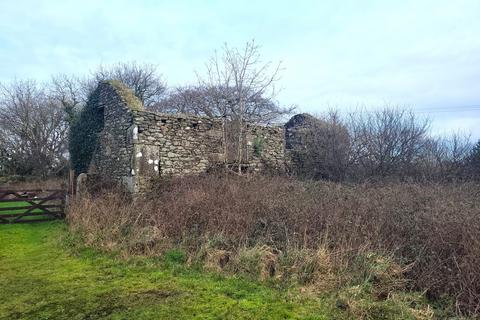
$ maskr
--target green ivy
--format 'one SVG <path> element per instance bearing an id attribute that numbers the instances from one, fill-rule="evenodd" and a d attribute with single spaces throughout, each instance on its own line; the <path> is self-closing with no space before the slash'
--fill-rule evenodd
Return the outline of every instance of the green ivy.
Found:
<path id="1" fill-rule="evenodd" d="M 264 147 L 264 139 L 260 137 L 255 137 L 253 144 L 253 148 L 254 154 L 255 156 L 260 157 L 263 151 Z"/>
<path id="2" fill-rule="evenodd" d="M 87 171 L 93 155 L 98 143 L 98 136 L 103 128 L 103 109 L 98 108 L 99 92 L 101 90 L 96 89 L 90 96 L 85 107 L 80 112 L 72 121 L 69 134 L 69 150 L 72 169 L 74 169 L 77 174 Z"/>

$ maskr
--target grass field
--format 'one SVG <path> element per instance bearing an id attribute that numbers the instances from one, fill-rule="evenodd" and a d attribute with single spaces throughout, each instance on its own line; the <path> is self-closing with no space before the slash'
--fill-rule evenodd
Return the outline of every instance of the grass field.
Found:
<path id="1" fill-rule="evenodd" d="M 79 249 L 68 245 L 67 229 L 62 221 L 32 224 L 0 225 L 0 319 L 180 319 L 285 319 L 289 318 L 308 319 L 344 319 L 349 317 L 335 307 L 335 299 L 308 298 L 295 292 L 280 291 L 251 281 L 235 278 L 226 278 L 193 270 L 181 264 L 184 257 L 181 252 L 168 252 L 163 260 L 139 259 L 127 262 L 86 249 Z"/>
<path id="2" fill-rule="evenodd" d="M 0 202 L 0 208 L 5 208 L 24 207 L 31 206 L 32 204 L 28 202 L 24 201 L 9 201 L 7 202 Z M 22 221 L 27 220 L 31 220 L 48 219 L 51 217 L 48 215 L 43 214 L 43 210 L 39 209 L 35 209 L 30 212 L 37 215 L 26 216 L 21 218 Z M 13 210 L 4 211 L 0 211 L 0 215 L 15 214 L 19 214 L 24 212 L 28 210 L 29 209 L 17 209 L 19 210 L 11 209 Z"/>
<path id="3" fill-rule="evenodd" d="M 0 202 L 0 208 L 7 208 L 31 206 L 31 203 L 24 201 L 10 201 L 8 202 Z M 14 214 L 21 213 L 26 211 L 26 209 L 21 209 L 17 210 L 11 209 L 13 210 L 4 211 L 0 211 L 0 214 Z M 38 209 L 34 209 L 36 210 L 31 211 L 37 213 L 42 211 Z"/>

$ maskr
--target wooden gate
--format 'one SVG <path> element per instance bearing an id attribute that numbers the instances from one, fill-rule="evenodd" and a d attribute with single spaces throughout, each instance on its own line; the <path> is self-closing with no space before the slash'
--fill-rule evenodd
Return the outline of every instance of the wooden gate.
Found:
<path id="1" fill-rule="evenodd" d="M 19 223 L 45 221 L 59 219 L 63 219 L 65 216 L 64 210 L 65 206 L 65 198 L 66 194 L 64 190 L 0 190 L 0 224 L 13 223 Z"/>

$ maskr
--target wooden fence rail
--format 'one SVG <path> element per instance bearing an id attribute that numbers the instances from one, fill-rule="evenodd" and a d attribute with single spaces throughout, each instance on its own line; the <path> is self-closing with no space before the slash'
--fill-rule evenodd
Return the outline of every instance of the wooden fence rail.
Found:
<path id="1" fill-rule="evenodd" d="M 34 190 L 0 190 L 0 224 L 46 221 L 58 219 L 63 219 L 65 216 L 65 198 L 66 194 L 64 190 L 57 189 L 53 190 L 42 190 L 36 189 Z"/>

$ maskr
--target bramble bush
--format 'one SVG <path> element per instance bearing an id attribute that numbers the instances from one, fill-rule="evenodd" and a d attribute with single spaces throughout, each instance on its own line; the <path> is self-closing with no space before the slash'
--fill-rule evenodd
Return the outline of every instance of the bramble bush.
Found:
<path id="1" fill-rule="evenodd" d="M 124 194 L 108 191 L 78 200 L 70 208 L 68 217 L 72 230 L 79 232 L 89 244 L 107 249 L 120 250 L 126 254 L 160 254 L 171 248 L 180 248 L 186 252 L 190 263 L 201 262 L 210 269 L 250 275 L 262 279 L 273 279 L 285 285 L 293 282 L 317 290 L 329 290 L 347 285 L 358 285 L 381 299 L 397 298 L 399 290 L 423 291 L 432 301 L 452 300 L 451 306 L 460 314 L 479 314 L 480 303 L 480 201 L 478 185 L 471 183 L 418 183 L 346 184 L 327 182 L 305 182 L 283 177 L 254 176 L 250 178 L 220 175 L 201 176 L 156 182 L 154 190 L 143 198 L 132 201 Z"/>

